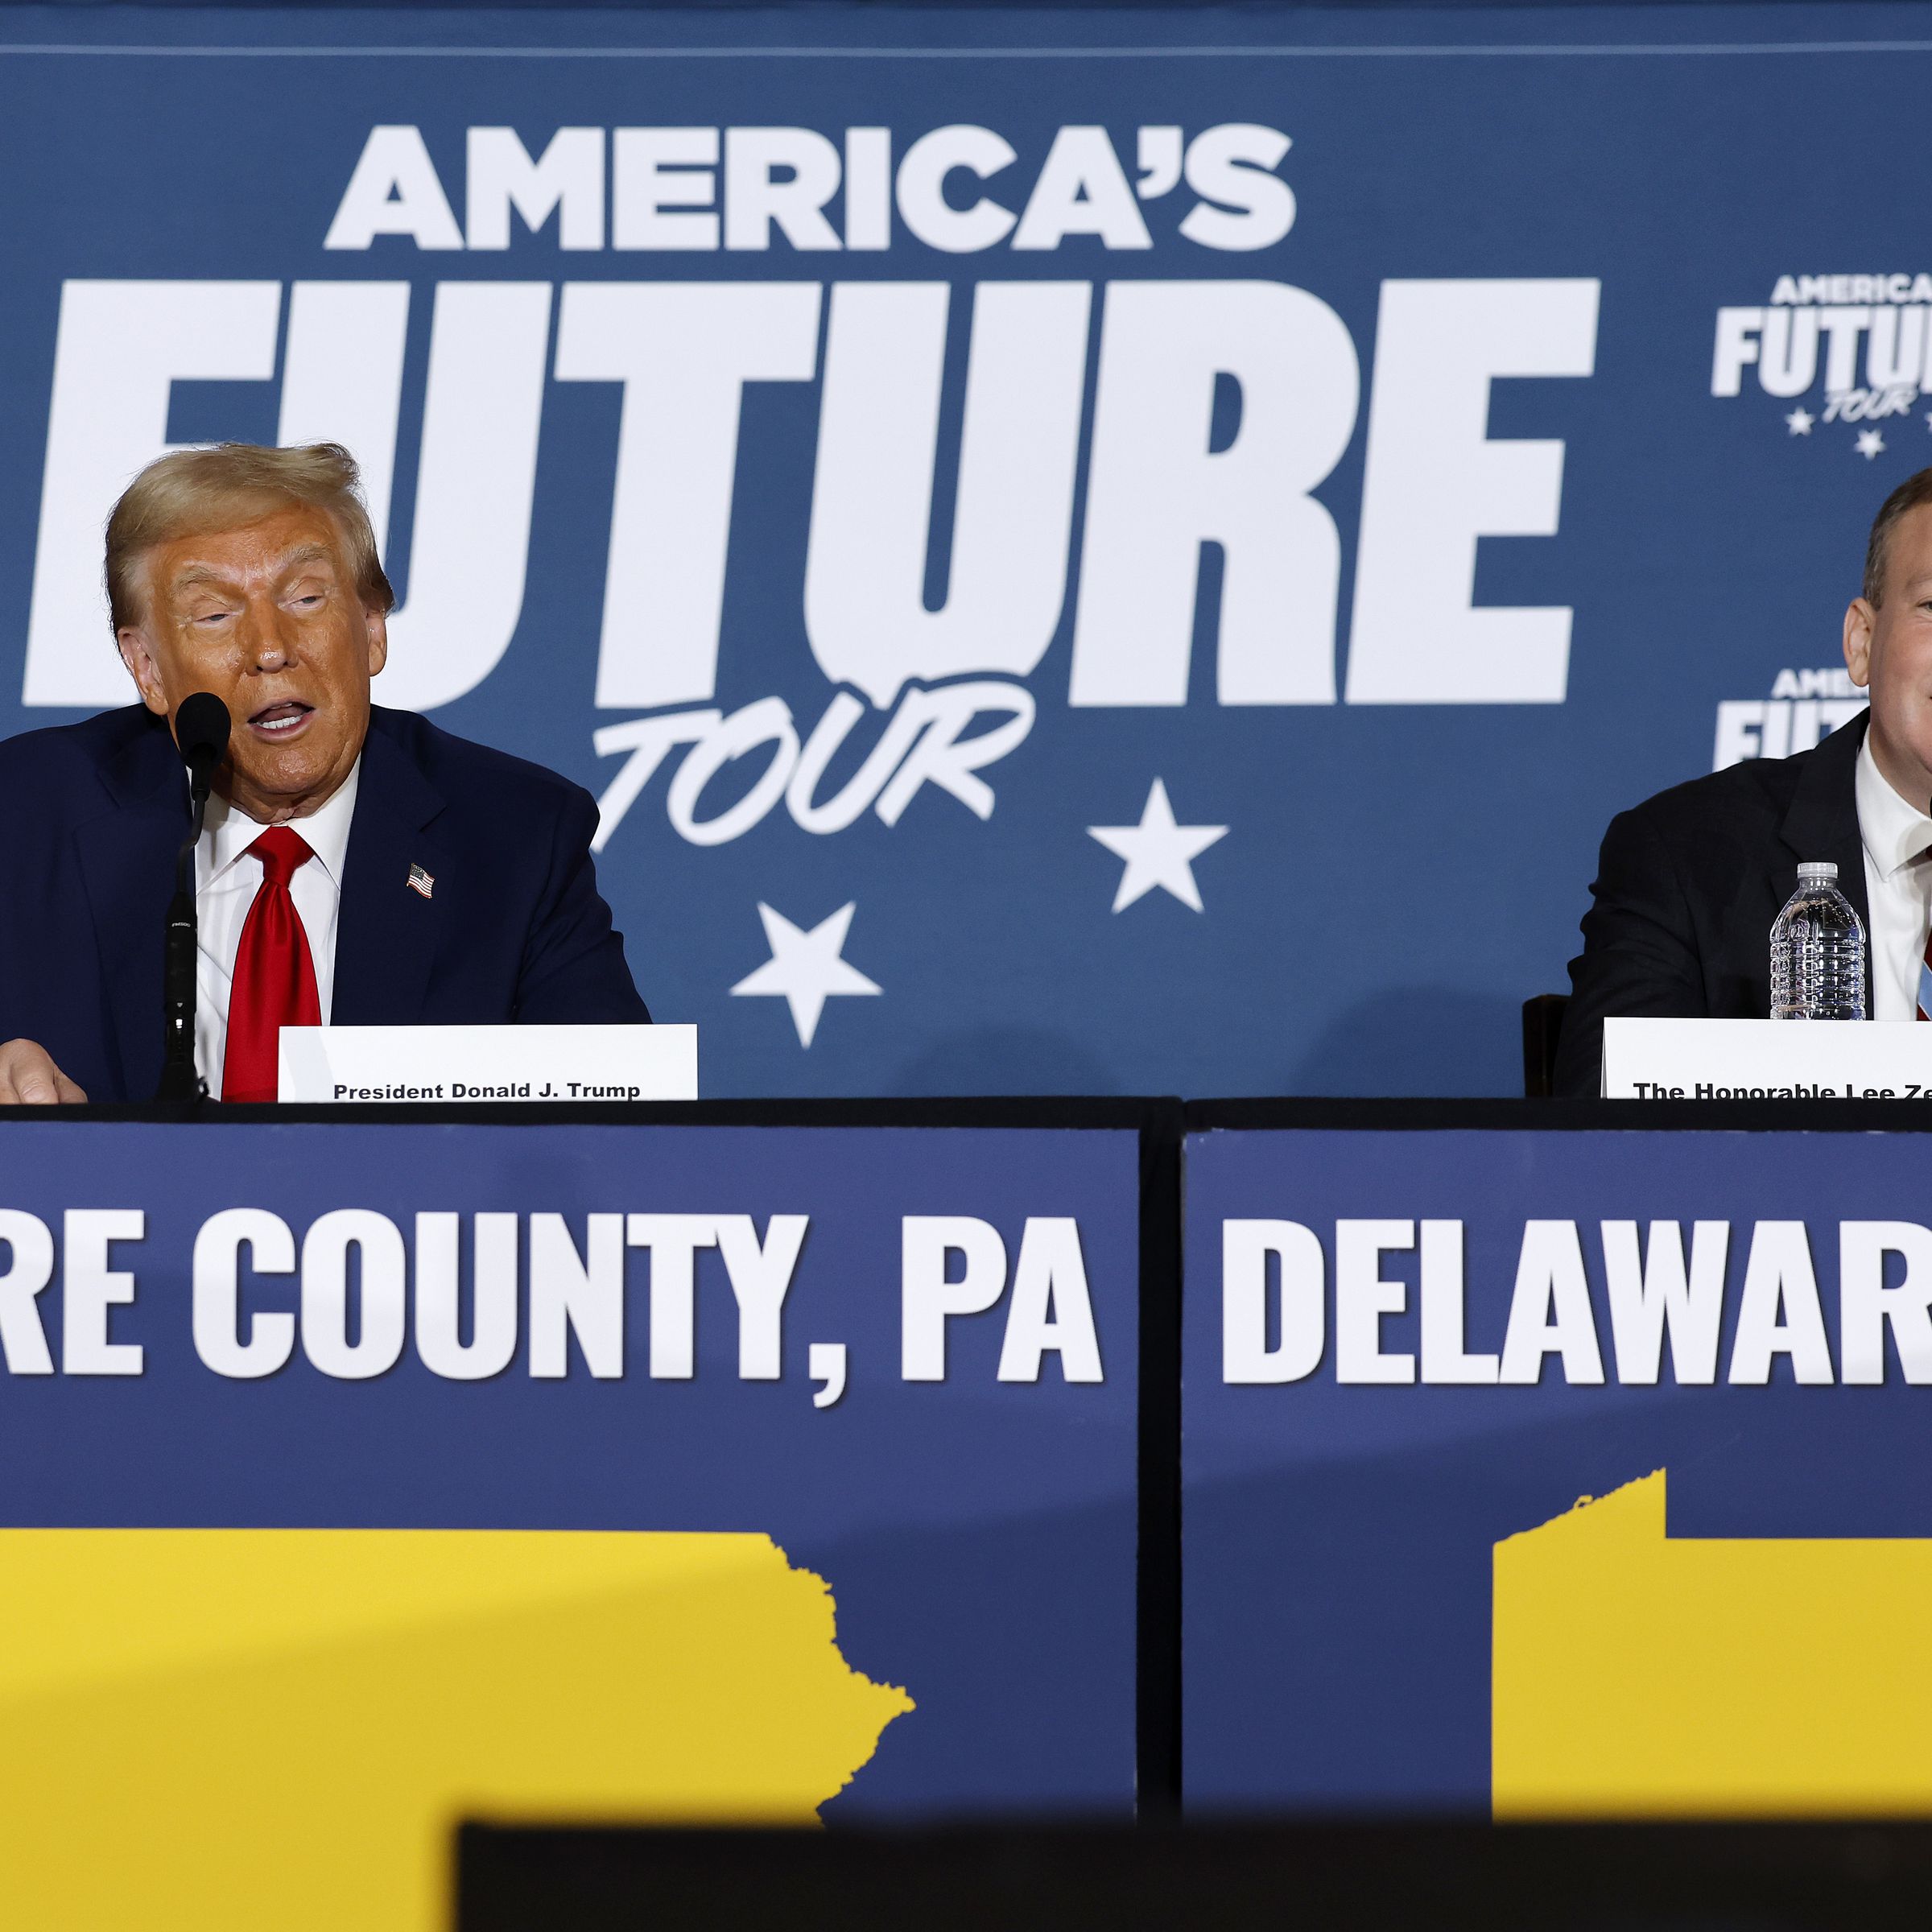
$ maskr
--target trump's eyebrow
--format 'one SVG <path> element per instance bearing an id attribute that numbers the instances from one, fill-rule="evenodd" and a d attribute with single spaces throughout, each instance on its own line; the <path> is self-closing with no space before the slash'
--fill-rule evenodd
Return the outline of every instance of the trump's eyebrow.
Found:
<path id="1" fill-rule="evenodd" d="M 205 584 L 230 588 L 238 588 L 238 580 L 229 573 L 211 565 L 189 564 L 176 572 L 171 580 L 171 588 L 176 592 Z M 320 563 L 332 565 L 334 558 L 328 545 L 313 542 L 298 547 L 280 559 L 275 576 L 283 580 L 303 566 Z"/>

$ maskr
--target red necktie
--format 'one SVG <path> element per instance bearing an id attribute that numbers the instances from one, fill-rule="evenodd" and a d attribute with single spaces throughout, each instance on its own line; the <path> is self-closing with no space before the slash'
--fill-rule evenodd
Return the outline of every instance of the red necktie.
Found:
<path id="1" fill-rule="evenodd" d="M 278 1097 L 279 1029 L 285 1025 L 317 1025 L 320 1020 L 318 990 L 308 940 L 288 886 L 294 871 L 314 855 L 304 839 L 286 825 L 266 829 L 248 848 L 261 862 L 264 877 L 245 919 L 231 987 L 221 1098 L 225 1101 L 275 1101 Z"/>

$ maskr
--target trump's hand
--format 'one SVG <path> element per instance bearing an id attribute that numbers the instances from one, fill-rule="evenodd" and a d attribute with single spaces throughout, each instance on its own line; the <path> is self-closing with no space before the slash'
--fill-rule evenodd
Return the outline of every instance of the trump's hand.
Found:
<path id="1" fill-rule="evenodd" d="M 45 1049 L 34 1042 L 19 1038 L 0 1046 L 0 1105 L 73 1104 L 85 1103 L 87 1096 L 81 1088 L 60 1070 Z"/>

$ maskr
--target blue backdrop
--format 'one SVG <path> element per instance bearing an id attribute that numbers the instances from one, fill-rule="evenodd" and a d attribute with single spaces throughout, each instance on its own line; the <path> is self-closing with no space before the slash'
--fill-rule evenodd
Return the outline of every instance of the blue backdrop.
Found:
<path id="1" fill-rule="evenodd" d="M 654 1011 L 701 1025 L 708 1094 L 1071 1091 L 1506 1092 L 1517 1083 L 1517 1003 L 1561 985 L 1602 827 L 1614 809 L 1724 758 L 1802 746 L 1857 703 L 1832 667 L 1871 511 L 1932 449 L 1922 400 L 1932 292 L 1918 217 L 1932 172 L 1918 130 L 1932 60 L 1932 10 L 1905 6 L 1389 11 L 837 12 L 7 13 L 0 23 L 0 730 L 64 720 L 123 696 L 95 580 L 101 517 L 128 473 L 171 440 L 337 436 L 362 456 L 402 605 L 379 696 L 564 770 L 605 800 L 602 875 Z"/>

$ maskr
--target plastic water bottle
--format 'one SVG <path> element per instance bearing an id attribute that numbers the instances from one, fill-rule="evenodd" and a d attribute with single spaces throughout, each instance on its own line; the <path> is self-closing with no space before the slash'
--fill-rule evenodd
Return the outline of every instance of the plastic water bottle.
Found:
<path id="1" fill-rule="evenodd" d="M 1798 866 L 1798 889 L 1775 921 L 1770 936 L 1771 1014 L 1777 1019 L 1864 1020 L 1866 1017 L 1865 968 L 1866 933 L 1856 910 L 1836 885 L 1838 867 L 1831 862 L 1805 862 Z"/>

